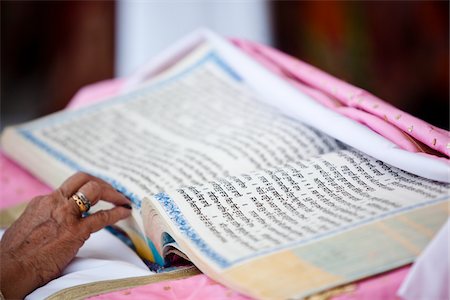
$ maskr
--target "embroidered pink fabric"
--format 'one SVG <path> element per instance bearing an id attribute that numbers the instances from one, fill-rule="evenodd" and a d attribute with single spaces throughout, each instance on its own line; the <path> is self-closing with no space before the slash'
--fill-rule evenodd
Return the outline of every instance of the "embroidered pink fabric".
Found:
<path id="1" fill-rule="evenodd" d="M 420 146 L 407 136 L 412 137 L 426 145 L 448 156 L 450 147 L 449 132 L 432 126 L 408 114 L 401 111 L 361 89 L 354 87 L 311 66 L 271 48 L 241 40 L 233 39 L 233 43 L 270 69 L 288 80 L 297 88 L 324 105 L 366 125 L 406 150 L 416 152 L 420 151 Z M 199 275 L 186 279 L 162 282 L 105 294 L 93 297 L 95 299 L 140 299 L 144 297 L 162 299 L 248 299 L 247 297 L 232 291 L 204 275 Z M 48 193 L 51 189 L 39 181 L 29 173 L 18 166 L 0 153 L 1 170 L 0 209 L 26 201 L 36 195 Z M 367 299 L 396 299 L 396 291 L 409 270 L 408 266 L 357 282 L 353 292 L 332 298 L 336 300 Z M 115 95 L 121 91 L 124 81 L 120 79 L 113 79 L 88 86 L 80 90 L 68 105 L 68 109 L 79 107 L 101 101 L 106 97 Z"/>
<path id="2" fill-rule="evenodd" d="M 435 127 L 407 113 L 402 111 L 362 89 L 355 87 L 312 66 L 270 47 L 238 39 L 232 39 L 233 43 L 269 69 L 292 83 L 295 87 L 329 108 L 334 110 L 365 125 L 404 149 L 413 152 L 423 152 L 423 147 L 416 140 L 448 157 L 450 156 L 450 135 L 449 131 Z"/>

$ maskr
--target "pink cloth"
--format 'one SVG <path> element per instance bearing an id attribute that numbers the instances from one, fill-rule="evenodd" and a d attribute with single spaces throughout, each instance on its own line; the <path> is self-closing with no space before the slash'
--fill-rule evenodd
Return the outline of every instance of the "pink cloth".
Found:
<path id="1" fill-rule="evenodd" d="M 122 88 L 124 83 L 124 79 L 112 79 L 110 80 L 106 80 L 90 85 L 84 87 L 80 89 L 70 101 L 67 107 L 69 109 L 74 109 L 88 105 L 91 105 L 95 103 L 100 102 L 108 98 L 119 94 Z"/>
<path id="2" fill-rule="evenodd" d="M 47 194 L 52 190 L 47 186 L 39 181 L 32 175 L 6 157 L 0 152 L 0 166 L 1 170 L 0 187 L 0 209 L 6 208 L 20 203 L 28 201 L 32 198 L 39 195 Z"/>
<path id="3" fill-rule="evenodd" d="M 449 157 L 450 153 L 450 132 L 436 127 L 394 107 L 364 90 L 353 86 L 318 69 L 308 64 L 267 46 L 233 38 L 233 43 L 268 68 L 293 84 L 296 88 L 309 95 L 324 105 L 346 116 L 362 123 L 404 149 L 413 152 L 427 152 L 426 148 L 421 143 Z"/>
<path id="4" fill-rule="evenodd" d="M 215 299 L 219 300 L 224 299 L 231 300 L 246 300 L 250 298 L 238 293 L 223 286 L 204 275 L 198 275 L 184 279 L 172 281 L 161 282 L 145 286 L 138 287 L 105 294 L 90 298 L 89 299 L 103 300 L 124 299 L 150 299 L 173 300 Z"/>

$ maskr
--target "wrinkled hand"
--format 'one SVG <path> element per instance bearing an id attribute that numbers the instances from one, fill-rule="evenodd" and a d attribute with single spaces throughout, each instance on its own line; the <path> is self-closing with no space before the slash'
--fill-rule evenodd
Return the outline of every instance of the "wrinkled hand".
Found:
<path id="1" fill-rule="evenodd" d="M 0 287 L 3 294 L 6 298 L 22 298 L 38 287 L 43 285 L 60 275 L 63 270 L 74 257 L 79 249 L 89 237 L 91 233 L 95 232 L 106 226 L 114 224 L 119 220 L 130 216 L 130 209 L 120 206 L 130 204 L 130 201 L 104 181 L 83 173 L 77 173 L 65 181 L 60 188 L 48 195 L 34 198 L 29 204 L 22 215 L 6 230 L 0 244 L 0 258 L 1 262 L 0 275 Z M 81 219 L 80 209 L 71 196 L 78 191 L 82 192 L 90 201 L 93 206 L 101 199 L 119 206 L 113 208 L 109 210 L 100 211 Z"/>

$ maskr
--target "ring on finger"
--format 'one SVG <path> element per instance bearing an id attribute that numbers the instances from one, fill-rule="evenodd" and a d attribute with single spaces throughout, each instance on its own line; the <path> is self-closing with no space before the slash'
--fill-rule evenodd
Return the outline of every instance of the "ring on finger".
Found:
<path id="1" fill-rule="evenodd" d="M 71 196 L 71 199 L 73 199 L 79 208 L 81 213 L 85 213 L 85 212 L 89 211 L 90 207 L 91 207 L 91 203 L 89 200 L 82 192 L 79 191 L 77 192 Z"/>

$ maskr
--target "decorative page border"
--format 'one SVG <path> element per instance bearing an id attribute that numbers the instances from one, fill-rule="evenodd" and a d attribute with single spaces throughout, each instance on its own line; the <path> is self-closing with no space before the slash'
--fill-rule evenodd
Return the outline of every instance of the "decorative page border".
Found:
<path id="1" fill-rule="evenodd" d="M 231 266 L 231 263 L 219 254 L 208 245 L 190 225 L 187 221 L 182 213 L 179 208 L 169 195 L 165 193 L 159 193 L 153 196 L 163 207 L 166 212 L 177 227 L 181 232 L 183 234 L 189 238 L 189 241 L 193 242 L 198 249 L 205 255 L 221 267 L 224 268 Z"/>
<path id="2" fill-rule="evenodd" d="M 321 239 L 330 236 L 344 232 L 375 221 L 384 219 L 402 212 L 411 211 L 415 209 L 429 205 L 435 204 L 449 200 L 449 196 L 447 195 L 411 206 L 404 207 L 381 215 L 377 217 L 373 217 L 363 221 L 334 230 L 306 239 L 285 244 L 285 245 L 259 251 L 257 251 L 249 255 L 230 261 L 218 253 L 208 245 L 190 225 L 179 208 L 170 196 L 165 193 L 157 193 L 154 197 L 163 207 L 170 218 L 181 232 L 183 234 L 189 238 L 201 252 L 219 266 L 223 268 L 227 268 L 252 258 L 254 258 L 282 250 L 289 249 Z"/>
<path id="3" fill-rule="evenodd" d="M 30 141 L 38 146 L 46 152 L 71 168 L 76 171 L 84 172 L 100 178 L 104 180 L 110 184 L 118 191 L 125 195 L 137 208 L 141 208 L 141 200 L 138 196 L 133 193 L 129 192 L 126 188 L 117 181 L 113 179 L 102 174 L 96 173 L 83 168 L 78 164 L 50 146 L 34 136 L 31 131 L 21 130 L 20 133 L 26 138 Z"/>

